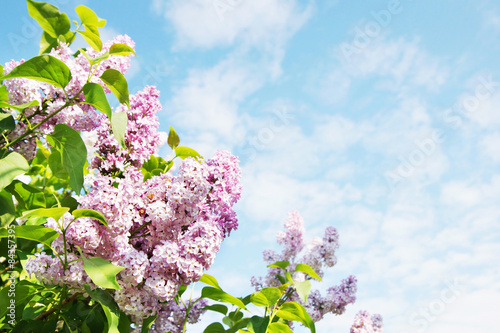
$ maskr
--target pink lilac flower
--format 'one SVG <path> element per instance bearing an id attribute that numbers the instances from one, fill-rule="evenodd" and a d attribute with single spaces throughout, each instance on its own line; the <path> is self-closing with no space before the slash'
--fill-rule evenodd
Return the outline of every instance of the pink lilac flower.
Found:
<path id="1" fill-rule="evenodd" d="M 142 173 L 132 165 L 125 168 L 120 179 L 104 174 L 95 175 L 89 194 L 79 197 L 80 208 L 96 209 L 106 217 L 109 226 L 87 218 L 74 219 L 68 212 L 60 221 L 49 219 L 45 225 L 59 231 L 71 224 L 67 229 L 67 242 L 72 253 L 76 253 L 75 247 L 79 246 L 86 255 L 100 257 L 124 268 L 117 276 L 117 281 L 123 289 L 114 292 L 115 300 L 120 308 L 137 322 L 161 309 L 163 302 L 168 302 L 174 298 L 181 284 L 187 285 L 198 280 L 213 263 L 226 232 L 237 226 L 233 220 L 230 227 L 222 224 L 220 204 L 215 202 L 225 195 L 226 210 L 230 210 L 236 199 L 227 199 L 233 196 L 239 197 L 239 187 L 235 182 L 239 175 L 239 168 L 232 163 L 232 169 L 217 181 L 220 188 L 217 195 L 211 196 L 214 180 L 215 169 L 236 159 L 229 158 L 228 153 L 217 153 L 208 161 L 189 158 L 183 160 L 176 174 L 171 172 L 152 177 L 144 182 Z M 30 259 L 30 272 L 56 284 L 64 283 L 60 267 L 57 273 L 44 270 L 46 258 L 41 256 Z M 53 243 L 56 250 L 62 252 L 62 237 L 58 237 Z M 141 304 L 131 305 L 127 295 L 131 292 Z M 83 281 L 89 281 L 82 267 L 80 271 Z"/>
<path id="2" fill-rule="evenodd" d="M 379 314 L 371 315 L 366 311 L 360 311 L 356 316 L 349 333 L 383 333 L 383 327 L 382 318 Z"/>
<path id="3" fill-rule="evenodd" d="M 130 111 L 124 105 L 119 106 L 115 112 L 127 112 L 127 116 L 128 120 L 125 138 L 127 149 L 122 149 L 111 130 L 111 125 L 108 118 L 103 115 L 99 115 L 100 125 L 96 132 L 97 140 L 96 155 L 92 161 L 91 167 L 98 169 L 99 173 L 104 174 L 111 174 L 124 171 L 127 166 L 132 165 L 138 168 L 149 159 L 151 155 L 157 153 L 162 140 L 160 134 L 157 130 L 159 126 L 158 118 L 155 114 L 162 110 L 159 98 L 159 92 L 155 87 L 147 86 L 144 90 L 130 96 Z"/>

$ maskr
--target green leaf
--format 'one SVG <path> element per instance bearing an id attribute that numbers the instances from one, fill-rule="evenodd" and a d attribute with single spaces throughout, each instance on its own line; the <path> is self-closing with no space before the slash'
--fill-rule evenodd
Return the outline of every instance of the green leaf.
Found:
<path id="1" fill-rule="evenodd" d="M 95 284 L 102 288 L 106 288 L 110 289 L 121 290 L 121 288 L 118 284 L 116 278 L 117 274 L 124 269 L 124 267 L 112 264 L 111 262 L 101 258 L 97 257 L 92 257 L 86 258 L 81 251 L 81 250 L 77 245 L 77 247 L 84 262 L 84 268 L 86 272 Z"/>
<path id="2" fill-rule="evenodd" d="M 82 302 L 74 302 L 71 307 L 68 311 L 64 313 L 64 317 L 71 328 L 77 332 L 79 332 L 80 327 L 82 333 L 100 332 L 104 332 L 104 322 L 105 320 L 101 305 L 96 302 L 90 306 Z"/>
<path id="3" fill-rule="evenodd" d="M 0 101 L 9 101 L 9 93 L 6 86 L 2 85 L 0 87 Z M 3 76 L 3 65 L 2 68 L 0 70 L 0 77 Z"/>
<path id="4" fill-rule="evenodd" d="M 278 261 L 272 264 L 267 265 L 267 267 L 273 267 L 280 268 L 284 270 L 286 270 L 286 269 L 289 265 L 290 264 L 289 261 Z"/>
<path id="5" fill-rule="evenodd" d="M 49 55 L 41 55 L 32 58 L 17 66 L 8 74 L 2 78 L 4 79 L 17 78 L 27 78 L 48 83 L 56 87 L 65 88 L 72 78 L 70 70 L 62 61 Z"/>
<path id="6" fill-rule="evenodd" d="M 223 325 L 217 322 L 215 322 L 207 326 L 203 332 L 204 333 L 225 333 L 225 329 Z"/>
<path id="7" fill-rule="evenodd" d="M 37 106 L 39 105 L 39 102 L 35 100 L 30 102 L 18 105 L 14 105 L 1 101 L 0 102 L 0 108 L 9 108 L 14 109 L 18 111 L 22 111 L 28 107 Z M 1 118 L 1 113 L 0 116 Z"/>
<path id="8" fill-rule="evenodd" d="M 126 105 L 130 110 L 129 98 L 129 94 L 128 85 L 126 80 L 122 73 L 115 69 L 106 69 L 100 77 L 100 78 L 108 87 L 114 95 L 118 98 L 119 102 Z"/>
<path id="9" fill-rule="evenodd" d="M 151 155 L 149 160 L 143 163 L 142 167 L 143 171 L 148 172 L 153 171 L 153 170 L 158 168 L 159 165 L 157 156 Z"/>
<path id="10" fill-rule="evenodd" d="M 209 305 L 204 307 L 203 309 L 212 311 L 222 313 L 220 314 L 226 315 L 228 310 L 229 309 L 225 306 L 221 304 L 212 304 L 214 305 Z"/>
<path id="11" fill-rule="evenodd" d="M 85 98 L 85 103 L 91 105 L 108 116 L 111 121 L 111 115 L 112 111 L 102 86 L 96 83 L 89 82 L 84 85 L 83 90 Z"/>
<path id="12" fill-rule="evenodd" d="M 0 191 L 10 184 L 14 179 L 16 177 L 25 173 L 30 169 L 28 163 L 24 157 L 18 153 L 14 152 L 10 152 L 0 159 L 0 168 L 1 172 L 0 179 Z"/>
<path id="13" fill-rule="evenodd" d="M 38 242 L 51 247 L 52 241 L 59 237 L 59 233 L 56 231 L 50 228 L 42 226 L 37 226 L 24 225 L 20 226 L 15 226 L 15 233 L 16 238 L 26 239 Z M 2 228 L 0 231 L 0 238 L 7 238 L 9 234 L 8 229 Z"/>
<path id="14" fill-rule="evenodd" d="M 69 174 L 63 165 L 62 157 L 59 151 L 56 150 L 52 152 L 52 153 L 49 157 L 48 162 L 50 169 L 52 172 L 53 176 L 58 178 L 61 179 L 65 179 L 65 180 L 69 179 Z"/>
<path id="15" fill-rule="evenodd" d="M 106 20 L 99 18 L 94 11 L 87 7 L 82 5 L 79 6 L 74 9 L 77 13 L 83 25 L 89 25 L 99 27 L 104 27 L 106 23 Z"/>
<path id="16" fill-rule="evenodd" d="M 120 333 L 129 333 L 131 328 L 131 324 L 130 320 L 126 314 L 122 312 L 120 312 L 120 315 L 118 329 Z"/>
<path id="17" fill-rule="evenodd" d="M 84 285 L 85 290 L 89 295 L 92 299 L 100 303 L 102 307 L 107 318 L 108 328 L 108 333 L 120 333 L 118 328 L 120 320 L 121 311 L 120 311 L 118 306 L 115 302 L 112 296 L 105 290 L 97 289 L 92 290 L 88 284 Z"/>
<path id="18" fill-rule="evenodd" d="M 203 274 L 199 281 L 209 285 L 216 288 L 217 289 L 222 290 L 217 281 L 214 277 L 210 275 L 205 273 L 206 274 Z"/>
<path id="19" fill-rule="evenodd" d="M 29 0 L 27 2 L 29 15 L 37 21 L 45 32 L 46 32 L 51 36 L 55 38 L 68 32 L 72 24 L 66 14 L 59 12 L 58 8 L 50 4 L 41 2 L 37 2 Z"/>
<path id="20" fill-rule="evenodd" d="M 141 170 L 144 176 L 144 181 L 153 177 L 160 175 L 169 171 L 173 165 L 173 161 L 165 161 L 163 158 L 151 155 L 149 160 L 143 163 Z"/>
<path id="21" fill-rule="evenodd" d="M 0 110 L 0 130 L 13 130 L 15 127 L 15 121 L 11 114 L 5 112 L 1 112 Z M 3 102 L 0 102 L 0 104 L 1 106 Z"/>
<path id="22" fill-rule="evenodd" d="M 114 112 L 111 116 L 111 125 L 113 133 L 116 139 L 119 143 L 121 147 L 126 148 L 125 140 L 125 136 L 127 128 L 127 124 L 128 120 L 127 112 Z"/>
<path id="23" fill-rule="evenodd" d="M 251 302 L 256 305 L 259 306 L 267 307 L 271 307 L 277 303 L 283 294 L 278 288 L 272 287 L 268 287 L 252 294 L 251 298 Z"/>
<path id="24" fill-rule="evenodd" d="M 109 58 L 109 52 L 105 52 L 101 55 L 95 58 L 89 57 L 85 51 L 85 50 L 80 48 L 79 50 L 78 48 L 78 52 L 82 53 L 89 62 L 91 66 L 92 66 L 100 62 Z"/>
<path id="25" fill-rule="evenodd" d="M 229 303 L 237 306 L 240 308 L 245 309 L 245 306 L 241 300 L 219 289 L 211 287 L 203 287 L 201 297 L 211 299 L 217 301 Z"/>
<path id="26" fill-rule="evenodd" d="M 39 208 L 45 208 L 46 201 L 43 191 L 17 180 L 14 180 L 6 189 L 15 197 L 18 202 L 18 209 L 27 210 Z"/>
<path id="27" fill-rule="evenodd" d="M 311 282 L 308 280 L 300 282 L 294 281 L 293 284 L 297 293 L 303 302 L 305 303 L 307 302 L 307 298 L 311 290 Z"/>
<path id="28" fill-rule="evenodd" d="M 51 36 L 46 32 L 43 32 L 40 43 L 40 49 L 39 54 L 50 53 L 51 49 L 56 49 L 59 45 L 61 41 L 66 42 L 69 46 L 73 42 L 76 37 L 76 33 L 71 32 L 73 31 L 69 31 L 62 35 L 60 35 L 56 38 Z"/>
<path id="29" fill-rule="evenodd" d="M 132 47 L 129 46 L 125 44 L 117 43 L 110 46 L 109 53 L 111 55 L 115 55 L 126 56 L 132 54 L 136 55 L 135 52 Z"/>
<path id="30" fill-rule="evenodd" d="M 180 159 L 184 159 L 188 157 L 198 158 L 202 158 L 200 154 L 194 150 L 188 147 L 180 146 L 179 146 L 174 149 L 176 156 L 182 158 Z"/>
<path id="31" fill-rule="evenodd" d="M 33 284 L 26 280 L 16 282 L 15 289 L 15 301 L 16 311 L 19 306 L 28 303 L 31 298 L 37 294 L 42 287 Z M 11 298 L 9 296 L 10 288 L 4 287 L 0 292 L 0 318 L 2 318 L 6 315 L 9 310 L 8 308 Z"/>
<path id="32" fill-rule="evenodd" d="M 302 272 L 307 274 L 313 278 L 314 278 L 321 281 L 322 280 L 321 278 L 309 265 L 305 264 L 297 264 L 295 268 L 295 272 Z"/>
<path id="33" fill-rule="evenodd" d="M 3 228 L 9 225 L 14 221 L 15 217 L 15 207 L 12 198 L 12 194 L 6 191 L 7 190 L 4 190 L 0 191 L 0 228 Z"/>
<path id="34" fill-rule="evenodd" d="M 142 326 L 141 333 L 148 333 L 149 331 L 149 330 L 155 321 L 157 317 L 157 314 L 155 314 L 143 320 Z"/>
<path id="35" fill-rule="evenodd" d="M 282 323 L 274 322 L 275 323 L 271 323 L 268 327 L 268 332 L 271 333 L 293 333 L 293 332 L 288 325 Z"/>
<path id="36" fill-rule="evenodd" d="M 269 317 L 265 317 L 253 316 L 253 318 L 252 316 L 247 324 L 247 327 L 250 332 L 257 333 L 265 333 L 267 329 L 269 321 Z"/>
<path id="37" fill-rule="evenodd" d="M 82 217 L 84 217 L 96 219 L 103 223 L 105 226 L 109 226 L 108 225 L 107 221 L 104 215 L 100 212 L 90 209 L 75 209 L 72 213 L 72 214 L 75 218 L 76 219 Z"/>
<path id="38" fill-rule="evenodd" d="M 314 323 L 307 312 L 303 306 L 295 302 L 287 302 L 282 305 L 276 313 L 276 316 L 286 320 L 292 321 L 296 321 L 300 322 L 310 329 L 312 333 L 315 333 L 315 327 Z"/>
<path id="39" fill-rule="evenodd" d="M 41 38 L 40 45 L 40 49 L 39 54 L 48 53 L 53 49 L 55 49 L 59 44 L 59 42 L 57 38 L 50 36 L 51 35 L 44 31 Z"/>
<path id="40" fill-rule="evenodd" d="M 98 52 L 102 51 L 102 42 L 99 35 L 92 31 L 90 27 L 86 25 L 86 30 L 84 31 L 77 31 L 87 42 L 92 48 Z"/>
<path id="41" fill-rule="evenodd" d="M 174 149 L 178 146 L 180 141 L 179 137 L 176 132 L 172 127 L 170 127 L 170 131 L 168 136 L 168 140 L 167 141 L 169 146 L 173 149 Z"/>
<path id="42" fill-rule="evenodd" d="M 79 204 L 77 200 L 74 198 L 70 196 L 66 196 L 61 202 L 61 206 L 64 207 L 68 207 L 70 212 L 70 213 L 75 210 L 76 210 Z"/>
<path id="43" fill-rule="evenodd" d="M 47 135 L 47 141 L 61 154 L 63 166 L 70 176 L 69 183 L 72 188 L 78 195 L 83 185 L 83 173 L 87 155 L 87 150 L 83 141 L 79 133 L 70 127 L 64 124 L 57 124 L 52 135 Z"/>

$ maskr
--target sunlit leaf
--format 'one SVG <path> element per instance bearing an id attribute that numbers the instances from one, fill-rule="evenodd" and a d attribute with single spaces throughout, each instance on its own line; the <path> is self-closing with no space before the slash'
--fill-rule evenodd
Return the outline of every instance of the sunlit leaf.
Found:
<path id="1" fill-rule="evenodd" d="M 25 173 L 30 169 L 28 163 L 24 157 L 18 153 L 14 152 L 10 152 L 2 157 L 0 160 L 0 168 L 1 172 L 0 177 L 0 191 L 10 184 L 14 179 L 16 177 Z"/>
<path id="2" fill-rule="evenodd" d="M 202 275 L 199 281 L 209 285 L 216 288 L 220 290 L 222 290 L 217 281 L 214 277 L 206 273 Z"/>
<path id="3" fill-rule="evenodd" d="M 15 226 L 15 233 L 16 238 L 20 238 L 35 241 L 51 247 L 52 241 L 59 237 L 59 233 L 51 228 L 40 226 L 23 225 L 21 226 Z M 0 238 L 7 238 L 9 234 L 8 229 L 4 228 L 0 228 Z"/>
<path id="4" fill-rule="evenodd" d="M 41 55 L 32 58 L 15 67 L 12 71 L 3 77 L 3 79 L 18 78 L 26 78 L 48 83 L 57 87 L 64 88 L 70 81 L 72 76 L 69 68 L 61 60 L 49 55 Z"/>
<path id="5" fill-rule="evenodd" d="M 124 269 L 124 267 L 115 265 L 109 261 L 98 257 L 90 257 L 86 258 L 81 251 L 79 247 L 77 247 L 84 262 L 84 269 L 85 271 L 95 284 L 102 288 L 120 290 L 121 288 L 118 284 L 116 278 L 117 274 Z"/>
<path id="6" fill-rule="evenodd" d="M 110 68 L 104 71 L 100 78 L 108 87 L 111 91 L 118 99 L 120 103 L 126 104 L 130 110 L 128 84 L 125 78 L 122 73 L 115 69 Z"/>
<path id="7" fill-rule="evenodd" d="M 305 264 L 297 264 L 295 268 L 295 272 L 302 272 L 307 274 L 313 278 L 314 278 L 321 281 L 322 280 L 321 278 L 309 265 Z"/>
<path id="8" fill-rule="evenodd" d="M 102 112 L 107 115 L 110 120 L 112 111 L 103 88 L 102 86 L 96 83 L 89 82 L 84 85 L 83 90 L 85 98 L 85 103 L 94 106 L 98 110 Z"/>
<path id="9" fill-rule="evenodd" d="M 108 52 L 109 52 L 110 55 L 115 55 L 126 56 L 132 54 L 136 55 L 135 54 L 135 52 L 132 47 L 129 46 L 125 44 L 120 43 L 116 43 L 112 45 L 111 46 Z"/>
<path id="10" fill-rule="evenodd" d="M 201 296 L 204 298 L 212 299 L 212 300 L 229 303 L 237 306 L 240 308 L 245 309 L 245 306 L 241 300 L 219 289 L 211 287 L 203 287 Z"/>
<path id="11" fill-rule="evenodd" d="M 85 25 L 89 25 L 99 27 L 104 27 L 106 23 L 106 20 L 99 18 L 94 11 L 87 7 L 82 5 L 80 5 L 75 8 L 75 10 L 80 18 L 81 22 Z"/>
<path id="12" fill-rule="evenodd" d="M 30 0 L 27 0 L 28 9 L 29 15 L 37 21 L 45 32 L 51 36 L 55 38 L 68 32 L 71 26 L 71 22 L 65 13 L 60 13 L 58 8 L 48 3 L 42 2 L 38 2 Z"/>
<path id="13" fill-rule="evenodd" d="M 76 218 L 74 219 L 84 217 L 100 220 L 98 221 L 102 222 L 105 226 L 109 226 L 108 225 L 107 221 L 104 215 L 100 212 L 90 209 L 77 209 L 73 210 L 72 215 Z"/>
<path id="14" fill-rule="evenodd" d="M 197 158 L 201 158 L 201 155 L 193 149 L 188 147 L 180 146 L 179 146 L 175 148 L 175 150 L 176 156 L 182 158 L 180 159 L 184 159 L 190 157 Z"/>
<path id="15" fill-rule="evenodd" d="M 126 148 L 125 140 L 125 136 L 127 128 L 127 124 L 128 120 L 127 112 L 114 112 L 111 116 L 111 125 L 113 133 L 115 137 L 119 143 L 121 147 Z"/>
<path id="16" fill-rule="evenodd" d="M 307 312 L 303 306 L 295 302 L 287 302 L 282 304 L 278 311 L 276 312 L 276 316 L 286 320 L 292 321 L 296 321 L 300 322 L 310 329 L 311 333 L 315 333 L 315 327 L 314 323 Z"/>

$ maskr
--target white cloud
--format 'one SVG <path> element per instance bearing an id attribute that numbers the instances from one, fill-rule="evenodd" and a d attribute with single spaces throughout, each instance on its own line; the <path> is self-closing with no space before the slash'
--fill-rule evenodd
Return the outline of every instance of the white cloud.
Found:
<path id="1" fill-rule="evenodd" d="M 494 133 L 487 135 L 479 142 L 479 146 L 483 153 L 486 158 L 491 160 L 496 163 L 500 163 L 500 132 L 494 132 Z"/>
<path id="2" fill-rule="evenodd" d="M 446 81 L 449 74 L 449 70 L 442 60 L 429 54 L 423 50 L 420 49 L 418 40 L 408 41 L 403 38 L 390 40 L 385 38 L 381 38 L 374 41 L 365 48 L 363 48 L 361 53 L 350 60 L 345 59 L 342 53 L 337 53 L 337 57 L 347 72 L 356 77 L 362 77 L 375 74 L 381 77 L 386 77 L 392 80 L 389 84 L 385 84 L 388 88 L 400 90 L 402 85 L 411 85 L 424 88 L 430 91 L 437 91 Z"/>
<path id="3" fill-rule="evenodd" d="M 236 1 L 214 0 L 207 1 L 203 0 L 191 0 L 185 1 L 175 0 L 167 2 L 162 0 L 155 0 L 152 5 L 156 12 L 161 12 L 171 22 L 176 33 L 176 47 L 182 48 L 187 47 L 195 47 L 210 48 L 218 46 L 229 46 L 235 44 L 256 45 L 271 47 L 276 43 L 280 44 L 299 29 L 310 16 L 313 9 L 312 2 L 304 8 L 296 0 L 260 0 L 254 1 L 240 0 Z"/>
<path id="4" fill-rule="evenodd" d="M 466 94 L 459 96 L 459 105 L 464 105 L 464 111 L 468 118 L 479 125 L 484 128 L 497 128 L 500 124 L 500 93 L 498 90 L 498 83 L 495 81 L 496 89 L 495 93 L 479 99 L 477 95 Z"/>
<path id="5" fill-rule="evenodd" d="M 211 68 L 204 70 L 191 70 L 188 77 L 180 87 L 173 88 L 174 96 L 167 104 L 166 110 L 173 115 L 173 122 L 185 129 L 186 136 L 194 137 L 196 142 L 205 144 L 199 149 L 203 151 L 212 150 L 222 141 L 224 147 L 230 147 L 235 142 L 241 141 L 246 131 L 242 123 L 243 118 L 238 115 L 240 103 L 263 84 L 263 80 L 258 71 L 258 67 L 246 67 L 232 60 L 226 60 Z"/>
<path id="6" fill-rule="evenodd" d="M 500 175 L 494 175 L 491 179 L 491 183 L 480 183 L 469 181 L 452 181 L 442 185 L 441 196 L 441 201 L 445 204 L 462 209 L 474 206 L 494 204 L 496 198 L 500 197 Z"/>

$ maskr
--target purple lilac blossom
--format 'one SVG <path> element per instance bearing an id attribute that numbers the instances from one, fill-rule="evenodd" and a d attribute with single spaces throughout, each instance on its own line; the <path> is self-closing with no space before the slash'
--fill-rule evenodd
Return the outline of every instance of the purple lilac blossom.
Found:
<path id="1" fill-rule="evenodd" d="M 349 333 L 383 333 L 383 328 L 382 317 L 378 314 L 371 315 L 366 311 L 360 311 L 356 316 Z"/>
<path id="2" fill-rule="evenodd" d="M 117 276 L 117 280 L 122 289 L 114 292 L 115 299 L 120 308 L 137 322 L 163 309 L 161 303 L 172 300 L 181 284 L 187 285 L 198 280 L 213 262 L 225 234 L 238 227 L 235 219 L 229 221 L 220 217 L 223 205 L 228 211 L 240 196 L 239 171 L 236 159 L 226 152 L 217 152 L 212 159 L 198 161 L 193 158 L 185 159 L 176 174 L 168 173 L 153 177 L 144 182 L 142 173 L 132 165 L 125 169 L 121 178 L 114 178 L 107 175 L 97 175 L 88 194 L 79 198 L 80 208 L 88 208 L 102 212 L 108 221 L 108 228 L 94 220 L 83 218 L 75 220 L 67 230 L 67 241 L 71 248 L 79 246 L 86 255 L 101 257 L 125 268 Z M 40 255 L 29 260 L 29 272 L 52 284 L 67 283 L 67 278 L 61 275 L 62 265 L 55 258 Z M 77 281 L 91 282 L 82 267 L 78 266 L 77 273 L 70 281 L 76 281 L 74 287 L 82 287 Z M 46 225 L 61 232 L 56 221 L 49 219 Z M 66 225 L 74 218 L 67 213 L 59 223 Z M 62 251 L 60 237 L 54 241 L 57 251 Z M 58 268 L 57 272 L 49 271 L 49 265 Z M 218 172 L 220 176 L 216 181 L 212 175 Z M 215 186 L 219 186 L 218 191 L 210 191 Z M 129 302 L 133 297 L 134 303 Z"/>
<path id="3" fill-rule="evenodd" d="M 314 238 L 307 248 L 303 239 L 305 232 L 303 219 L 298 212 L 290 212 L 284 225 L 285 231 L 278 233 L 277 238 L 278 243 L 284 247 L 280 255 L 270 249 L 263 252 L 264 261 L 270 264 L 280 261 L 289 261 L 290 265 L 286 268 L 288 272 L 293 273 L 298 263 L 305 263 L 312 267 L 320 276 L 324 276 L 323 267 L 333 267 L 336 263 L 335 251 L 338 247 L 338 233 L 336 229 L 332 227 L 326 227 L 323 238 Z M 350 276 L 343 280 L 339 286 L 330 287 L 327 291 L 326 296 L 322 296 L 318 290 L 315 290 L 310 293 L 306 304 L 301 300 L 297 293 L 293 293 L 289 300 L 298 302 L 304 305 L 311 318 L 316 322 L 322 319 L 325 314 L 330 313 L 338 315 L 342 314 L 345 310 L 346 306 L 355 302 L 356 298 L 356 277 Z M 280 287 L 281 283 L 276 276 L 283 273 L 280 268 L 270 267 L 268 273 L 265 277 L 251 277 L 251 285 L 257 290 L 267 287 Z M 302 273 L 298 274 L 294 274 L 294 278 L 302 280 L 306 278 L 305 274 Z M 300 258 L 297 256 L 305 249 L 305 254 Z"/>

